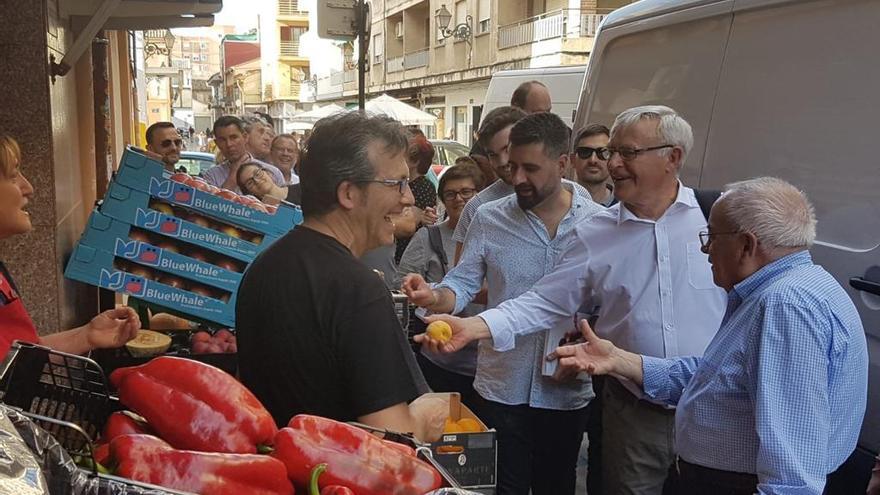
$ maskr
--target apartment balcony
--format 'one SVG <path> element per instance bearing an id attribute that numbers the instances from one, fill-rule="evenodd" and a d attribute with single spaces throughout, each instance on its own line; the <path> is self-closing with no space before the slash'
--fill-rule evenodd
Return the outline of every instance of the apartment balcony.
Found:
<path id="1" fill-rule="evenodd" d="M 299 0 L 277 0 L 278 3 L 277 16 L 278 21 L 300 21 L 304 19 L 308 23 L 308 6 L 307 2 Z"/>
<path id="2" fill-rule="evenodd" d="M 302 52 L 299 41 L 287 41 L 283 40 L 279 42 L 279 59 L 292 65 L 308 65 L 309 62 L 306 54 Z"/>
<path id="3" fill-rule="evenodd" d="M 420 50 L 415 51 L 405 54 L 404 59 L 404 69 L 408 70 L 420 67 L 425 67 L 428 65 L 429 57 L 429 48 L 425 48 Z"/>
<path id="4" fill-rule="evenodd" d="M 404 70 L 404 63 L 405 57 L 401 56 L 402 57 L 396 57 L 386 58 L 386 73 L 393 73 L 400 72 Z"/>
<path id="5" fill-rule="evenodd" d="M 607 14 L 593 11 L 583 12 L 578 9 L 559 9 L 503 26 L 498 27 L 497 46 L 499 50 L 506 50 L 527 47 L 526 51 L 530 51 L 532 56 L 541 55 L 543 51 L 561 50 L 563 46 L 573 44 L 582 46 L 585 51 L 591 49 L 592 39 L 588 44 L 582 42 L 588 39 L 595 38 L 599 25 Z M 535 44 L 544 45 L 535 53 Z"/>

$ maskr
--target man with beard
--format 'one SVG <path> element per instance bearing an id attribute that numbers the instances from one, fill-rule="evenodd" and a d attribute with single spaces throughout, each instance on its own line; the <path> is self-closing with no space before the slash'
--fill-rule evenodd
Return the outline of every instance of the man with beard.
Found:
<path id="1" fill-rule="evenodd" d="M 171 122 L 156 122 L 147 128 L 146 133 L 147 150 L 161 155 L 161 159 L 166 170 L 173 173 L 175 170 L 175 165 L 180 159 L 180 155 L 183 145 L 182 139 L 178 131 Z"/>
<path id="2" fill-rule="evenodd" d="M 614 205 L 617 201 L 613 193 L 613 187 L 609 182 L 609 173 L 607 161 L 599 156 L 604 153 L 609 141 L 610 133 L 608 128 L 601 124 L 589 124 L 580 131 L 575 142 L 575 148 L 571 155 L 571 161 L 578 182 L 589 191 L 594 201 L 606 207 Z"/>
<path id="3" fill-rule="evenodd" d="M 484 277 L 488 282 L 488 307 L 492 308 L 529 290 L 533 284 L 552 269 L 562 248 L 570 241 L 576 225 L 600 210 L 584 189 L 562 178 L 568 164 L 569 132 L 564 122 L 555 114 L 539 113 L 523 117 L 509 130 L 509 150 L 510 180 L 516 193 L 479 207 L 468 231 L 460 263 L 433 289 L 417 274 L 406 275 L 402 286 L 412 303 L 435 312 L 459 313 L 481 288 Z M 504 353 L 493 350 L 490 342 L 480 342 L 474 388 L 485 401 L 485 418 L 498 432 L 498 494 L 511 494 L 561 495 L 574 493 L 577 457 L 587 418 L 587 407 L 593 395 L 589 379 L 575 377 L 560 382 L 543 374 L 544 356 L 554 349 L 545 349 L 546 331 L 516 339 L 515 349 Z"/>
<path id="4" fill-rule="evenodd" d="M 240 192 L 237 182 L 237 176 L 238 168 L 243 164 L 253 162 L 258 164 L 269 173 L 276 185 L 283 187 L 287 185 L 281 172 L 278 168 L 255 157 L 249 150 L 250 135 L 246 129 L 246 124 L 240 119 L 234 116 L 222 116 L 214 122 L 213 132 L 215 142 L 225 159 L 213 167 L 204 172 L 203 176 L 208 183 L 224 189 Z M 260 129 L 264 128 L 261 124 Z"/>

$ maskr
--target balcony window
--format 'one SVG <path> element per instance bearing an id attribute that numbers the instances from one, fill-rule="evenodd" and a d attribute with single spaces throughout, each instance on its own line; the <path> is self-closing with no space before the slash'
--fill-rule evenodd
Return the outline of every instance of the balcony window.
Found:
<path id="1" fill-rule="evenodd" d="M 489 33 L 491 27 L 490 14 L 491 0 L 479 0 L 478 7 L 478 19 L 477 34 Z"/>
<path id="2" fill-rule="evenodd" d="M 382 63 L 384 56 L 384 40 L 382 34 L 377 34 L 373 36 L 372 44 L 373 56 L 373 64 L 378 64 Z"/>

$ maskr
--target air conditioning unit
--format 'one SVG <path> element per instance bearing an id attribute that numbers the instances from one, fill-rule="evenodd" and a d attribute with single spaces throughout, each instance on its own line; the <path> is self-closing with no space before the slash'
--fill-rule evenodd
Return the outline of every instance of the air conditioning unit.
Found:
<path id="1" fill-rule="evenodd" d="M 403 22 L 401 21 L 397 21 L 395 25 L 395 34 L 397 39 L 402 39 L 404 35 Z"/>

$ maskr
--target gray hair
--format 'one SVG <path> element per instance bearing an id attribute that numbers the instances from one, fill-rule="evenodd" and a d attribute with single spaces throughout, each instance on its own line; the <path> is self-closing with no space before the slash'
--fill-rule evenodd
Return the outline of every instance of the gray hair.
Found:
<path id="1" fill-rule="evenodd" d="M 813 207 L 803 192 L 784 180 L 772 177 L 761 177 L 726 185 L 724 193 L 719 200 L 724 214 L 737 230 L 754 234 L 762 244 L 771 250 L 775 248 L 809 248 L 813 244 L 816 234 L 816 220 Z"/>
<path id="2" fill-rule="evenodd" d="M 670 107 L 659 105 L 649 105 L 630 108 L 623 111 L 616 117 L 611 129 L 611 136 L 623 129 L 628 128 L 643 120 L 658 120 L 657 133 L 664 143 L 676 146 L 682 149 L 681 167 L 684 163 L 693 146 L 693 131 L 689 123 Z M 660 151 L 666 154 L 671 150 L 665 149 Z"/>

